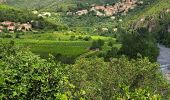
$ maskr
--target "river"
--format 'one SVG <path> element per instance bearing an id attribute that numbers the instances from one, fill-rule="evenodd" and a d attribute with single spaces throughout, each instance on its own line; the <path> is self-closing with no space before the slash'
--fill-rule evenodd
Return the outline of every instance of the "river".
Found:
<path id="1" fill-rule="evenodd" d="M 157 59 L 157 60 L 161 65 L 161 69 L 164 75 L 170 83 L 170 48 L 168 48 L 163 45 L 158 44 L 159 50 L 160 48 L 160 53 Z"/>

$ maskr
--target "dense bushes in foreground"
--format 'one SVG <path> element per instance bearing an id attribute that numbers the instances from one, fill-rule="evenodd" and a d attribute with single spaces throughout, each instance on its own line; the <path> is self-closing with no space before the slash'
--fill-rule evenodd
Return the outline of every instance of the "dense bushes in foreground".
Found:
<path id="1" fill-rule="evenodd" d="M 125 56 L 117 59 L 113 59 L 109 62 L 104 62 L 103 59 L 97 58 L 90 58 L 86 59 L 84 58 L 77 60 L 75 64 L 71 65 L 63 65 L 57 62 L 54 62 L 52 57 L 47 60 L 41 59 L 39 56 L 35 55 L 26 49 L 15 47 L 12 42 L 9 44 L 1 44 L 0 47 L 0 99 L 9 100 L 19 99 L 23 100 L 28 99 L 39 99 L 44 100 L 48 99 L 53 100 L 53 99 L 62 100 L 80 100 L 89 99 L 98 100 L 109 99 L 118 100 L 122 99 L 125 100 L 129 99 L 140 100 L 147 100 L 145 99 L 154 100 L 158 100 L 162 98 L 168 99 L 169 89 L 167 84 L 159 71 L 158 64 L 154 63 L 150 63 L 147 58 L 134 60 L 128 60 Z"/>

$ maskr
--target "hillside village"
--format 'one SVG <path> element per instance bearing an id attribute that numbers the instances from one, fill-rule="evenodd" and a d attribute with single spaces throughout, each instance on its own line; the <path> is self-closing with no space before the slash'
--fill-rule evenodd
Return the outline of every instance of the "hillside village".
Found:
<path id="1" fill-rule="evenodd" d="M 31 31 L 32 29 L 32 25 L 29 23 L 24 23 L 20 24 L 22 23 L 17 23 L 9 21 L 3 21 L 5 22 L 0 22 L 0 33 L 3 32 L 9 31 L 7 32 L 12 33 L 13 33 L 17 31 L 20 32 L 21 31 L 22 32 Z"/>
<path id="2" fill-rule="evenodd" d="M 76 15 L 80 16 L 88 14 L 90 12 L 95 12 L 96 16 L 110 16 L 117 15 L 119 13 L 123 14 L 121 15 L 126 15 L 129 11 L 133 9 L 138 5 L 144 4 L 143 3 L 143 1 L 131 0 L 121 0 L 121 1 L 112 5 L 102 5 L 104 6 L 93 4 L 92 7 L 90 9 L 86 9 L 80 10 L 74 13 L 72 12 L 67 12 L 67 15 Z"/>

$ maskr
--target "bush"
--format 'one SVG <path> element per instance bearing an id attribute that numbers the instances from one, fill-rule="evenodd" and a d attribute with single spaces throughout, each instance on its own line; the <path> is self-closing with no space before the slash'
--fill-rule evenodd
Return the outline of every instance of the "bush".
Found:
<path id="1" fill-rule="evenodd" d="M 84 38 L 81 36 L 79 36 L 78 39 L 82 40 Z"/>
<path id="2" fill-rule="evenodd" d="M 13 36 L 9 34 L 5 34 L 4 37 L 5 38 L 13 38 Z"/>
<path id="3" fill-rule="evenodd" d="M 91 50 L 96 49 L 100 49 L 101 51 L 103 44 L 104 46 L 104 40 L 98 39 L 99 40 L 95 41 L 92 42 L 92 46 L 90 48 Z"/>
<path id="4" fill-rule="evenodd" d="M 70 35 L 70 39 L 71 41 L 75 40 L 76 37 L 72 35 L 71 37 Z"/>
<path id="5" fill-rule="evenodd" d="M 105 58 L 106 61 L 109 61 L 111 57 L 112 58 L 117 58 L 118 56 L 118 50 L 119 52 L 118 48 L 114 47 L 112 47 L 111 50 L 108 50 L 104 58 Z"/>
<path id="6" fill-rule="evenodd" d="M 62 99 L 62 97 L 65 97 L 69 99 L 81 98 L 81 93 L 75 90 L 75 86 L 69 82 L 66 74 L 64 74 L 68 71 L 66 70 L 66 66 L 61 65 L 60 63 L 55 63 L 52 59 L 54 58 L 52 57 L 47 60 L 41 59 L 39 56 L 35 55 L 26 49 L 21 49 L 12 45 L 14 45 L 13 41 L 12 43 L 8 44 L 1 44 L 0 47 L 0 99 L 3 100 L 22 100 L 29 99 L 27 100 L 38 99 L 48 99 L 52 100 L 57 99 Z"/>
<path id="7" fill-rule="evenodd" d="M 70 79 L 73 84 L 79 88 L 76 89 L 82 89 L 87 92 L 86 93 L 86 98 L 90 100 L 145 100 L 146 98 L 151 99 L 151 98 L 155 98 L 155 100 L 159 100 L 159 98 L 165 97 L 167 100 L 170 93 L 169 87 L 167 83 L 165 82 L 161 72 L 159 70 L 159 65 L 155 63 L 150 63 L 148 59 L 146 58 L 139 58 L 135 60 L 129 60 L 125 57 L 123 57 L 116 59 L 112 59 L 108 62 L 104 62 L 103 59 L 95 58 L 86 58 L 77 60 L 75 64 L 71 66 L 70 67 L 70 71 L 71 75 L 69 75 Z"/>
<path id="8" fill-rule="evenodd" d="M 15 38 L 20 38 L 20 34 L 16 34 Z"/>
<path id="9" fill-rule="evenodd" d="M 92 40 L 91 39 L 91 37 L 90 36 L 86 36 L 82 39 L 86 41 Z"/>
<path id="10" fill-rule="evenodd" d="M 50 56 L 47 60 L 43 59 L 36 55 L 35 55 L 25 48 L 19 48 L 14 46 L 14 42 L 3 44 L 1 41 L 0 46 L 0 100 L 23 100 L 27 99 L 31 100 L 33 99 L 42 100 L 46 99 L 53 100 L 89 100 L 103 100 L 101 99 L 112 100 L 126 99 L 135 100 L 152 99 L 154 100 L 165 99 L 169 100 L 168 96 L 169 94 L 169 85 L 165 82 L 161 73 L 159 70 L 159 65 L 155 63 L 151 63 L 147 58 L 139 58 L 135 60 L 128 60 L 125 56 L 117 59 L 113 59 L 109 62 L 104 62 L 103 59 L 97 58 L 86 58 L 78 59 L 75 64 L 67 65 L 62 65 L 58 62 L 56 63 L 53 56 Z M 55 57 L 60 57 L 61 55 L 59 54 Z"/>

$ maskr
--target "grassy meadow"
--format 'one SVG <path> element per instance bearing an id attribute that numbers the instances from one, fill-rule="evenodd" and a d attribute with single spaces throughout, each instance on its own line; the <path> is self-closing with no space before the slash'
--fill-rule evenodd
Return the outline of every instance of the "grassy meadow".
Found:
<path id="1" fill-rule="evenodd" d="M 55 57 L 62 57 L 63 59 L 69 57 L 69 59 L 71 58 L 75 58 L 74 59 L 84 54 L 88 54 L 88 52 L 91 52 L 90 48 L 92 44 L 93 41 L 100 39 L 104 41 L 105 41 L 105 43 L 103 47 L 101 52 L 109 50 L 111 48 L 108 46 L 108 42 L 111 41 L 112 41 L 116 44 L 112 46 L 119 48 L 120 46 L 120 44 L 116 43 L 116 39 L 115 38 L 95 35 L 86 34 L 82 34 L 66 32 L 54 32 L 50 33 L 41 33 L 37 34 L 31 33 L 20 33 L 16 39 L 17 34 L 9 34 L 7 35 L 11 36 L 10 38 L 6 38 L 6 37 L 0 38 L 0 42 L 1 41 L 5 43 L 9 43 L 10 41 L 14 41 L 16 45 L 26 48 L 28 48 L 34 53 L 39 55 L 44 58 L 46 58 L 51 54 Z M 3 34 L 6 35 L 8 34 L 6 33 Z M 4 35 L 2 34 L 1 34 L 1 37 Z"/>

